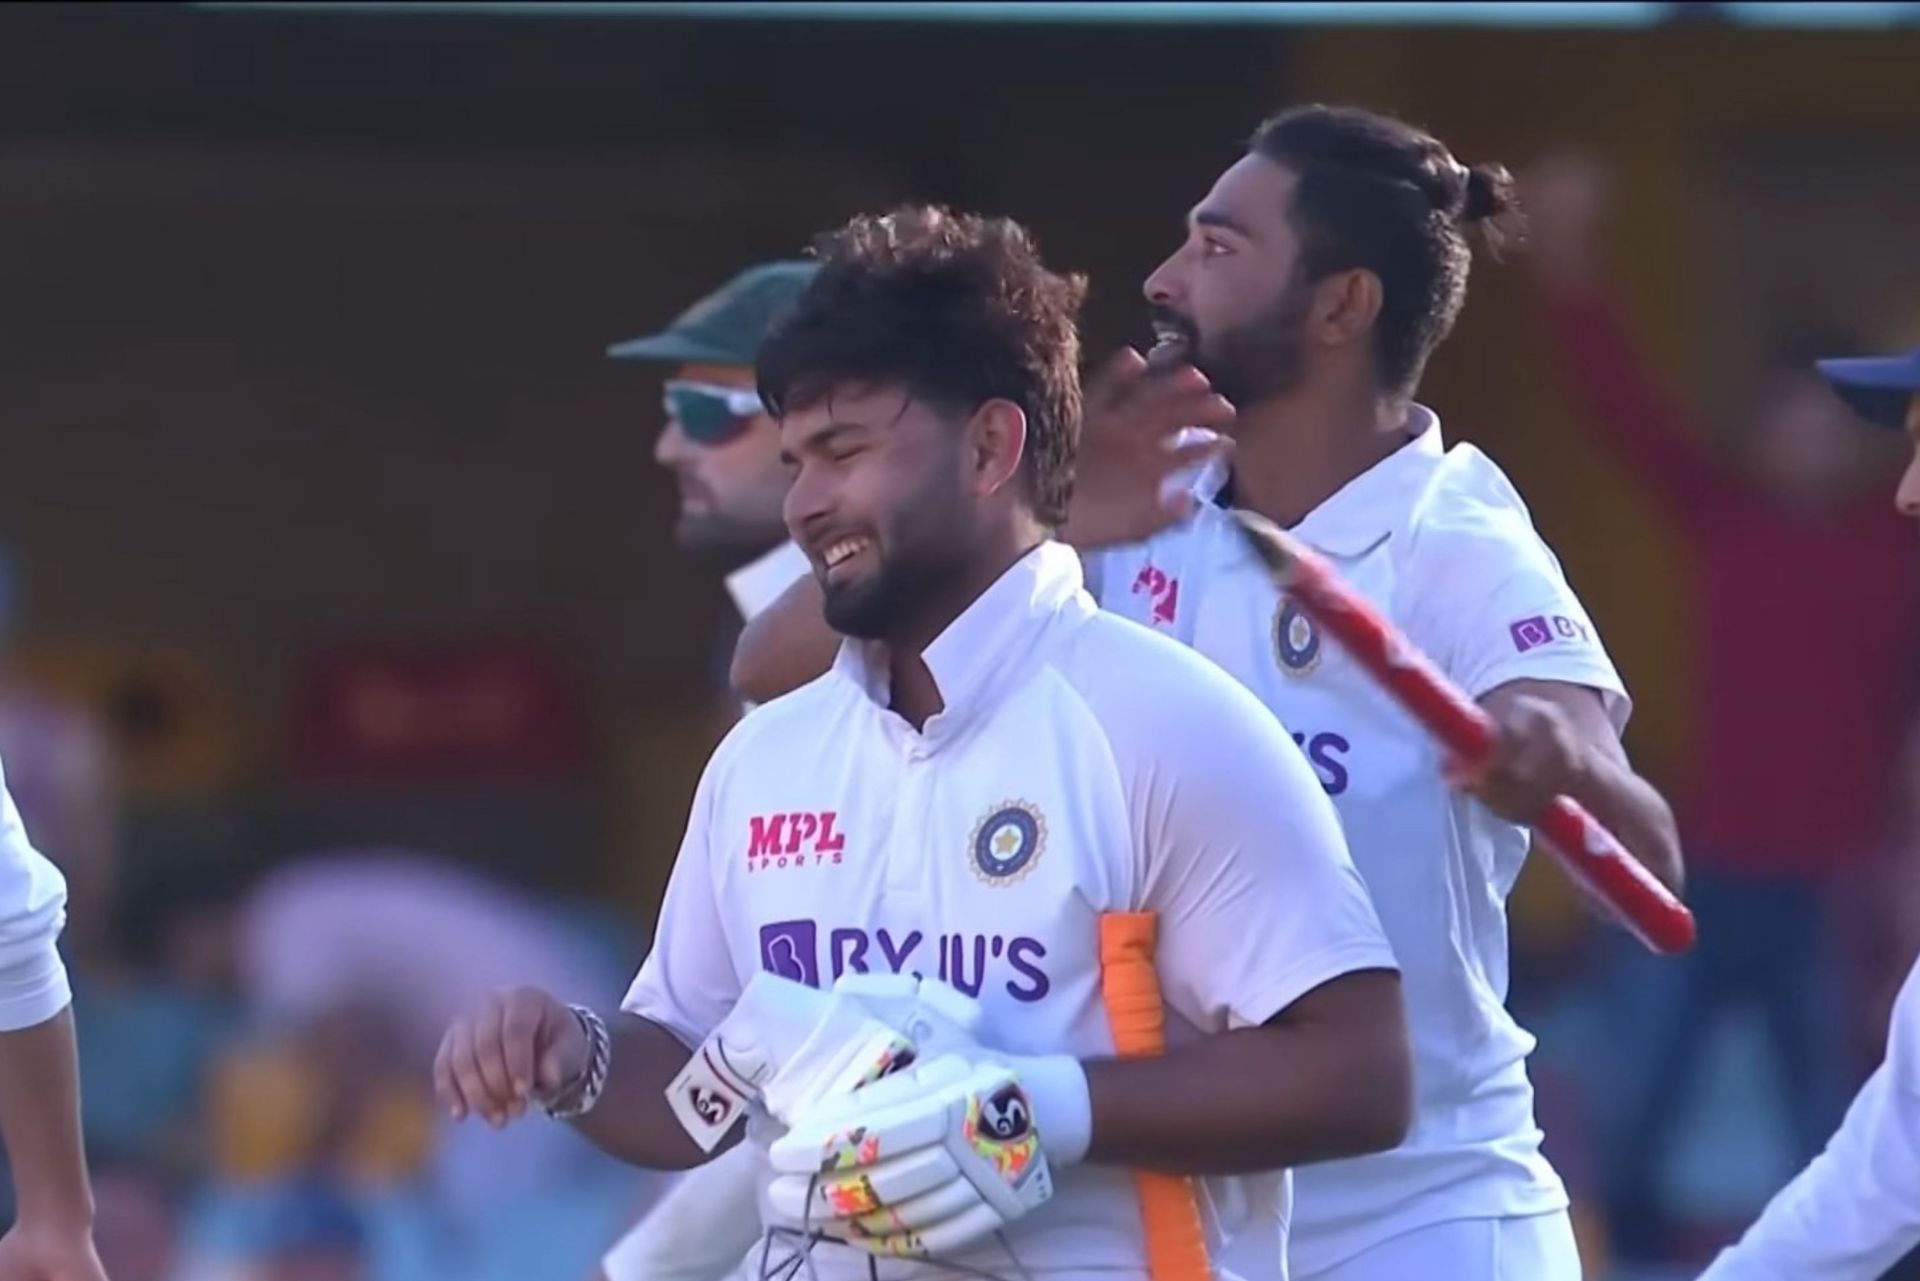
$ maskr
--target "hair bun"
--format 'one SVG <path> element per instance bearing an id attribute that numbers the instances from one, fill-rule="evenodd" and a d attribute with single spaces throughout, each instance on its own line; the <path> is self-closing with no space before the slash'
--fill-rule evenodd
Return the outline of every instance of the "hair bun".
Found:
<path id="1" fill-rule="evenodd" d="M 1511 174 L 1501 165 L 1474 165 L 1467 169 L 1459 221 L 1469 224 L 1499 218 L 1516 207 L 1515 184 Z"/>

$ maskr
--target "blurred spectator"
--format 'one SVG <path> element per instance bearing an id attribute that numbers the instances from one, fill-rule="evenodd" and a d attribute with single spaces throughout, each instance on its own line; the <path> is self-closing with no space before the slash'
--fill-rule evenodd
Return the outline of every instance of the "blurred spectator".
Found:
<path id="1" fill-rule="evenodd" d="M 96 1205 L 96 1244 L 104 1268 L 112 1281 L 173 1281 L 176 1243 L 175 1210 L 171 1190 L 157 1174 L 137 1165 L 106 1165 L 94 1169 L 93 1180 Z"/>
<path id="2" fill-rule="evenodd" d="M 620 980 L 615 961 L 582 944 L 568 919 L 447 862 L 399 851 L 349 851 L 309 856 L 267 876 L 247 898 L 239 929 L 240 977 L 259 1036 L 227 1057 L 211 1082 L 209 1125 L 215 1137 L 215 1186 L 196 1205 L 189 1228 L 189 1271 L 275 1280 L 353 1278 L 344 1230 L 262 1273 L 280 1224 L 333 1222 L 330 1206 L 355 1205 L 369 1281 L 411 1281 L 440 1276 L 576 1281 L 634 1203 L 638 1176 L 604 1157 L 562 1125 L 521 1125 L 504 1132 L 453 1125 L 432 1107 L 430 1070 L 440 1031 L 458 1012 L 502 986 L 534 981 L 579 1002 L 604 1001 Z"/>
<path id="3" fill-rule="evenodd" d="M 1722 1010 L 1745 1003 L 1759 1007 L 1782 1082 L 1796 1165 L 1810 1157 L 1835 1120 L 1841 1092 L 1832 1061 L 1839 1027 L 1822 989 L 1828 962 L 1821 925 L 1835 878 L 1863 867 L 1882 831 L 1890 767 L 1920 649 L 1915 593 L 1886 589 L 1915 576 L 1916 543 L 1888 505 L 1875 442 L 1821 383 L 1807 353 L 1785 350 L 1752 380 L 1752 408 L 1722 457 L 1639 355 L 1608 284 L 1599 239 L 1607 203 L 1608 173 L 1590 157 L 1562 155 L 1541 163 L 1530 176 L 1527 198 L 1543 320 L 1570 391 L 1647 490 L 1659 498 L 1689 548 L 1695 669 L 1688 735 L 1673 796 L 1690 857 L 1688 895 L 1700 922 L 1700 945 L 1687 957 L 1645 968 L 1644 989 L 1661 1008 L 1636 1010 L 1636 1044 L 1647 1047 L 1645 1066 L 1633 1069 L 1606 1192 L 1622 1252 L 1658 1254 L 1662 1238 L 1660 1180 L 1667 1146 Z M 1844 628 L 1844 640 L 1828 648 L 1821 632 Z"/>

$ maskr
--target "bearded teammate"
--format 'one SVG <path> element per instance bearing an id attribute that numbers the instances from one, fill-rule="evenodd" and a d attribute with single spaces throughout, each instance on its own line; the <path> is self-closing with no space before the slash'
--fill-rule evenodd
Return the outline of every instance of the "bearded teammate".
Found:
<path id="1" fill-rule="evenodd" d="M 16 1220 L 0 1241 L 0 1281 L 106 1281 L 92 1243 L 93 1205 L 82 1141 L 74 1028 L 67 972 L 55 946 L 65 917 L 66 885 L 59 871 L 33 848 L 0 776 L 0 1138 L 4 1139 L 15 1194 Z"/>
<path id="2" fill-rule="evenodd" d="M 1859 1093 L 1825 1150 L 1774 1198 L 1740 1241 L 1721 1254 L 1700 1281 L 1873 1281 L 1920 1244 L 1920 965 L 1916 965 L 1900 990 L 1892 1012 L 1886 1058 Z M 1902 357 L 1828 360 L 1818 366 L 1836 390 L 1864 420 L 1908 433 L 1915 452 L 1895 495 L 1901 513 L 1920 521 L 1920 351 Z"/>
<path id="3" fill-rule="evenodd" d="M 1529 849 L 1526 821 L 1562 792 L 1581 802 L 1670 885 L 1681 877 L 1677 838 L 1667 805 L 1630 767 L 1618 739 L 1630 702 L 1595 630 L 1508 479 L 1477 449 L 1445 446 L 1436 415 L 1412 400 L 1427 357 L 1448 332 L 1465 297 L 1469 228 L 1509 229 L 1511 187 L 1503 169 L 1462 167 L 1438 140 L 1401 122 L 1357 109 L 1308 106 L 1273 117 L 1191 214 L 1186 242 L 1146 282 L 1160 344 L 1152 364 L 1124 351 L 1088 395 L 1087 459 L 1064 536 L 1081 548 L 1102 605 L 1178 638 L 1223 666 L 1280 715 L 1331 795 L 1403 970 L 1416 1063 L 1416 1117 L 1407 1142 L 1391 1152 L 1299 1170 L 1290 1244 L 1294 1276 L 1312 1281 L 1570 1281 L 1581 1273 L 1562 1183 L 1542 1154 L 1524 1061 L 1534 1042 L 1507 1013 L 1506 899 Z M 1190 425 L 1232 430 L 1230 503 L 1258 511 L 1310 543 L 1493 716 L 1502 733 L 1498 760 L 1479 778 L 1458 777 L 1418 725 L 1284 602 L 1222 508 L 1166 481 L 1225 452 L 1227 445 L 1180 437 Z M 824 660 L 817 599 L 802 582 L 742 636 L 735 684 L 765 698 Z M 1237 1251 L 1231 1261 L 1253 1276 L 1260 1260 Z"/>
<path id="4" fill-rule="evenodd" d="M 1392 1146 L 1402 1134 L 1409 1082 L 1394 967 L 1326 799 L 1272 717 L 1232 681 L 1179 646 L 1099 612 L 1081 587 L 1078 558 L 1050 538 L 1070 489 L 1079 409 L 1074 318 L 1082 286 L 1045 270 L 1018 225 L 930 209 L 857 220 L 825 242 L 822 272 L 760 357 L 761 385 L 796 469 L 786 517 L 849 640 L 830 672 L 795 695 L 751 712 L 715 753 L 700 786 L 650 954 L 610 1032 L 537 991 L 509 993 L 449 1029 L 435 1075 L 450 1108 L 503 1122 L 544 1098 L 605 1149 L 641 1165 L 686 1166 L 702 1158 L 662 1096 L 695 1045 L 729 1018 L 756 970 L 824 986 L 844 970 L 889 970 L 941 978 L 978 999 L 982 1049 L 973 1063 L 942 1058 L 853 1093 L 837 1124 L 872 1143 L 831 1152 L 833 1205 L 816 1210 L 812 1225 L 842 1237 L 890 1231 L 874 1248 L 917 1256 L 959 1222 L 998 1224 L 1002 1240 L 875 1266 L 867 1252 L 823 1241 L 807 1260 L 821 1277 L 919 1277 L 954 1268 L 1082 1281 L 1147 1281 L 1143 1227 L 1128 1167 L 1225 1176 Z M 1169 1053 L 1118 1060 L 1100 990 L 1100 918 L 1107 912 L 1156 912 Z M 1025 1134 L 1018 1172 L 1051 1171 L 1053 1204 L 1013 1203 L 940 1119 L 970 1110 Z M 940 1086 L 940 1071 L 997 1082 L 993 1096 Z M 889 1147 L 904 1109 L 920 1142 Z"/>
<path id="5" fill-rule="evenodd" d="M 716 554 L 735 562 L 725 581 L 728 591 L 743 617 L 750 619 L 807 571 L 804 557 L 787 538 L 780 510 L 788 479 L 780 460 L 777 427 L 765 414 L 754 385 L 753 364 L 766 333 L 812 278 L 815 263 L 781 260 L 747 268 L 690 307 L 661 332 L 613 344 L 607 353 L 618 360 L 668 366 L 672 371 L 664 386 L 665 423 L 655 445 L 655 460 L 674 474 L 682 491 L 676 538 L 683 549 Z"/>

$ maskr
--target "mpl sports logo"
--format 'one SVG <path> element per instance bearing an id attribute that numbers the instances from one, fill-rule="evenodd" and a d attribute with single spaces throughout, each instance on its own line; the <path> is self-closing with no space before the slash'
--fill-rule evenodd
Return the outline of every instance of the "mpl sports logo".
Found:
<path id="1" fill-rule="evenodd" d="M 1591 630 L 1578 620 L 1562 615 L 1536 615 L 1513 622 L 1509 629 L 1510 637 L 1518 652 L 1524 653 L 1534 649 L 1561 642 L 1592 642 Z"/>
<path id="2" fill-rule="evenodd" d="M 792 812 L 752 816 L 748 823 L 747 846 L 748 872 L 778 869 L 841 864 L 845 848 L 845 834 L 837 830 L 837 810 Z"/>

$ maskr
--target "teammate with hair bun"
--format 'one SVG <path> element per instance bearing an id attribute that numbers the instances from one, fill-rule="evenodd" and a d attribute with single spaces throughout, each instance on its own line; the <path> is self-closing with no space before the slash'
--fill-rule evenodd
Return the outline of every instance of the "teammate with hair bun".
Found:
<path id="1" fill-rule="evenodd" d="M 1178 638 L 1221 665 L 1279 715 L 1331 795 L 1403 972 L 1415 1057 L 1416 1115 L 1408 1140 L 1393 1151 L 1298 1169 L 1289 1254 L 1295 1281 L 1575 1281 L 1581 1272 L 1564 1186 L 1542 1153 L 1525 1061 L 1534 1041 L 1505 1010 L 1508 966 L 1505 901 L 1529 849 L 1528 823 L 1558 793 L 1579 801 L 1670 886 L 1682 876 L 1677 834 L 1667 804 L 1630 766 L 1618 738 L 1631 704 L 1593 626 L 1505 474 L 1472 445 L 1444 445 L 1437 416 L 1413 399 L 1427 359 L 1450 330 L 1464 299 L 1474 232 L 1497 250 L 1520 230 L 1509 175 L 1497 166 L 1464 166 L 1430 133 L 1361 108 L 1309 105 L 1273 116 L 1189 215 L 1185 242 L 1145 283 L 1159 342 L 1150 357 L 1123 350 L 1089 387 L 1079 476 L 1063 537 L 1080 549 L 1101 604 Z M 1502 743 L 1493 765 L 1467 778 L 1373 681 L 1286 603 L 1240 536 L 1228 506 L 1254 509 L 1311 545 L 1494 718 Z M 802 584 L 745 632 L 734 666 L 737 686 L 764 699 L 824 666 L 832 646 L 812 584 Z M 1268 1241 L 1250 1234 L 1225 1261 L 1248 1279 L 1272 1275 L 1286 1207 L 1276 1202 Z M 1224 467 L 1190 484 L 1186 473 L 1220 458 Z"/>

